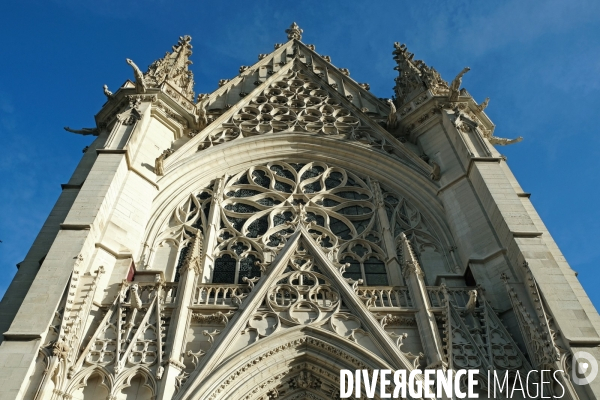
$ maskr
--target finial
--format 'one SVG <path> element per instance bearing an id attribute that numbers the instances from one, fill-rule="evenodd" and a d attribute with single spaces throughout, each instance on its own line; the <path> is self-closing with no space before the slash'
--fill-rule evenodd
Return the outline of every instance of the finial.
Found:
<path id="1" fill-rule="evenodd" d="M 295 23 L 297 22 L 293 22 L 290 27 L 290 28 L 285 31 L 287 34 L 288 40 L 292 40 L 293 39 L 301 41 L 302 37 L 303 30 Z"/>
<path id="2" fill-rule="evenodd" d="M 478 110 L 480 112 L 484 111 L 487 107 L 489 103 L 490 98 L 489 97 L 485 97 L 487 98 L 480 104 L 475 106 Z"/>
<path id="3" fill-rule="evenodd" d="M 203 236 L 201 232 L 202 231 L 198 231 L 195 236 L 191 238 L 192 242 L 184 263 L 184 268 L 191 270 L 194 270 L 198 275 L 200 272 L 200 259 L 202 255 Z"/>
<path id="4" fill-rule="evenodd" d="M 188 68 L 192 61 L 188 58 L 192 55 L 191 35 L 179 36 L 177 45 L 172 46 L 172 51 L 166 53 L 164 57 L 153 62 L 149 67 L 147 72 L 142 75 L 148 87 L 159 87 L 166 81 L 188 100 L 193 101 L 194 97 L 194 93 L 193 89 L 194 83 L 192 71 Z"/>
<path id="5" fill-rule="evenodd" d="M 396 83 L 394 89 L 396 96 L 396 104 L 400 106 L 417 96 L 426 89 L 431 90 L 435 95 L 446 94 L 449 88 L 447 82 L 443 80 L 438 72 L 432 67 L 427 66 L 423 61 L 414 59 L 414 54 L 408 51 L 406 44 L 395 42 L 393 54 L 397 65 L 394 69 L 399 70 L 399 76 L 395 79 Z"/>
<path id="6" fill-rule="evenodd" d="M 403 231 L 400 235 L 401 249 L 403 269 L 404 269 L 403 273 L 406 278 L 409 274 L 414 273 L 421 276 L 424 274 L 414 253 L 410 241 Z"/>

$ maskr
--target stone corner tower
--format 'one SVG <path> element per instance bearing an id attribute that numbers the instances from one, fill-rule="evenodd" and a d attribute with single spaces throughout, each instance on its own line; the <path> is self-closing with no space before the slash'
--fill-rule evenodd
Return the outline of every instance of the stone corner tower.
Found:
<path id="1" fill-rule="evenodd" d="M 394 46 L 397 74 L 394 99 L 380 99 L 311 45 L 302 43 L 302 30 L 294 23 L 286 31 L 288 40 L 250 66 L 241 66 L 237 77 L 221 81 L 215 92 L 194 96 L 190 36 L 181 36 L 170 52 L 143 71 L 128 58 L 134 76 L 113 93 L 105 86 L 106 103 L 96 116 L 96 127 L 69 131 L 97 136 L 71 177 L 0 304 L 0 399 L 195 399 L 339 399 L 339 369 L 479 369 L 480 398 L 487 398 L 487 370 L 525 376 L 532 370 L 562 371 L 553 382 L 543 384 L 545 393 L 570 399 L 596 399 L 600 393 L 600 380 L 579 386 L 573 379 L 574 358 L 583 352 L 600 359 L 600 317 L 496 146 L 521 141 L 494 137 L 494 125 L 484 113 L 488 100 L 478 104 L 461 85 L 466 67 L 450 83 L 397 42 Z"/>

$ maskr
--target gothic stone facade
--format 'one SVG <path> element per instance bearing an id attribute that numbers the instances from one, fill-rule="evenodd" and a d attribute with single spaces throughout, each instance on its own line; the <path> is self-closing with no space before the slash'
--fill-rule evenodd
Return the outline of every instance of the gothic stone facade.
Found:
<path id="1" fill-rule="evenodd" d="M 568 399 L 595 399 L 600 393 L 600 379 L 582 387 L 571 383 L 572 357 L 581 350 L 600 358 L 600 319 L 584 290 L 495 146 L 520 141 L 494 137 L 494 126 L 484 112 L 488 100 L 479 104 L 460 86 L 467 67 L 450 83 L 396 42 L 393 53 L 398 72 L 393 101 L 372 96 L 368 84 L 355 82 L 347 69 L 334 66 L 331 60 L 300 40 L 302 31 L 295 23 L 286 31 L 289 40 L 240 70 L 235 78 L 221 81 L 215 92 L 194 97 L 190 37 L 182 37 L 166 56 L 143 72 L 129 59 L 134 78 L 112 93 L 105 87 L 107 101 L 96 117 L 96 128 L 69 131 L 96 136 L 61 195 L 0 305 L 0 399 L 195 399 L 339 399 L 339 369 L 480 369 L 480 398 L 486 398 L 486 370 L 525 374 L 532 370 L 557 370 Z M 546 384 L 545 393 L 561 394 L 557 384 Z"/>

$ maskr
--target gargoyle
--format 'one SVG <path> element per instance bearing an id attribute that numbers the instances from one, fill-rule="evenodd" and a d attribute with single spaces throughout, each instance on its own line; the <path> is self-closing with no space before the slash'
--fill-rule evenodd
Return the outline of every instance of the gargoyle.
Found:
<path id="1" fill-rule="evenodd" d="M 146 91 L 146 85 L 142 71 L 139 68 L 132 60 L 127 58 L 126 61 L 132 68 L 134 73 L 136 90 L 137 93 L 145 93 Z"/>
<path id="2" fill-rule="evenodd" d="M 388 115 L 387 122 L 387 127 L 388 131 L 394 130 L 397 126 L 397 121 L 396 108 L 392 100 L 388 98 L 387 102 L 390 107 L 390 111 Z"/>
<path id="3" fill-rule="evenodd" d="M 520 142 L 524 139 L 520 136 L 514 139 L 501 138 L 499 137 L 492 136 L 488 138 L 488 139 L 492 145 L 500 145 L 505 146 L 503 145 L 508 145 Z"/>
<path id="4" fill-rule="evenodd" d="M 72 129 L 68 126 L 63 129 L 69 132 L 84 135 L 93 135 L 97 136 L 99 133 L 99 129 L 97 128 L 83 128 L 78 130 Z"/>
<path id="5" fill-rule="evenodd" d="M 454 79 L 451 83 L 449 90 L 449 99 L 451 102 L 455 102 L 459 99 L 458 98 L 460 91 L 460 87 L 462 82 L 462 78 L 470 69 L 469 67 L 465 67 Z"/>

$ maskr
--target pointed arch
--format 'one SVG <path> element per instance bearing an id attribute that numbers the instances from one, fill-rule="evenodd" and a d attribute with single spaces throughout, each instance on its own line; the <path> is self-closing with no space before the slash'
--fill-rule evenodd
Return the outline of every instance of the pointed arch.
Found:
<path id="1" fill-rule="evenodd" d="M 160 182 L 161 191 L 154 201 L 154 211 L 147 229 L 146 238 L 147 243 L 154 243 L 165 228 L 166 221 L 171 218 L 174 209 L 187 200 L 191 191 L 199 190 L 212 180 L 226 174 L 235 175 L 255 166 L 282 160 L 296 162 L 325 162 L 334 167 L 343 168 L 350 172 L 374 179 L 409 200 L 412 204 L 419 205 L 419 210 L 437 234 L 443 248 L 450 247 L 453 242 L 451 232 L 445 222 L 445 212 L 437 194 L 438 186 L 426 177 L 416 172 L 401 161 L 385 155 L 374 158 L 371 150 L 353 142 L 336 140 L 326 136 L 318 137 L 292 133 L 270 134 L 268 140 L 259 136 L 250 137 L 206 149 L 178 162 L 176 171 L 163 177 Z"/>
<path id="2" fill-rule="evenodd" d="M 277 334 L 273 334 L 264 340 L 251 345 L 230 356 L 200 382 L 190 378 L 174 398 L 195 400 L 238 399 L 250 400 L 259 399 L 273 391 L 283 398 L 294 398 L 297 393 L 305 391 L 313 393 L 318 398 L 334 398 L 339 395 L 339 369 L 358 370 L 393 369 L 391 365 L 363 347 L 342 338 L 326 330 L 311 326 L 299 326 L 293 329 Z M 296 387 L 288 382 L 303 373 L 305 381 Z M 319 385 L 314 384 L 318 379 Z"/>
<path id="3" fill-rule="evenodd" d="M 315 241 L 306 227 L 300 224 L 267 271 L 267 273 L 254 285 L 239 307 L 239 312 L 235 314 L 226 328 L 214 341 L 213 345 L 196 364 L 181 392 L 196 399 L 208 399 L 203 393 L 218 391 L 213 398 L 232 398 L 232 397 L 220 397 L 219 387 L 228 386 L 231 381 L 246 370 L 227 371 L 225 365 L 239 366 L 239 360 L 248 360 L 247 369 L 256 364 L 264 366 L 263 358 L 306 344 L 306 349 L 316 349 L 314 358 L 322 357 L 324 353 L 330 361 L 328 365 L 339 372 L 339 369 L 404 369 L 411 371 L 414 366 L 359 298 L 354 289 Z M 289 288 L 297 281 L 296 285 L 305 285 L 302 296 L 299 291 Z M 253 322 L 273 319 L 270 325 L 253 325 Z M 272 311 L 266 313 L 258 308 L 263 304 Z M 292 315 L 298 310 L 304 316 L 296 318 Z M 227 385 L 218 384 L 223 378 L 229 382 Z M 264 353 L 265 348 L 272 347 L 271 351 Z M 287 358 L 294 358 L 293 354 L 286 355 Z M 290 336 L 293 340 L 281 340 Z M 275 357 L 277 361 L 285 358 Z M 280 329 L 283 324 L 286 328 Z"/>
<path id="4" fill-rule="evenodd" d="M 127 369 L 120 374 L 115 381 L 114 388 L 111 395 L 117 400 L 150 400 L 154 399 L 157 393 L 157 386 L 156 381 L 151 371 L 147 368 L 143 366 L 138 366 L 138 367 Z"/>
<path id="5" fill-rule="evenodd" d="M 106 392 L 106 396 L 103 398 L 108 398 L 114 387 L 114 379 L 112 373 L 103 367 L 101 366 L 91 366 L 80 371 L 73 377 L 66 391 L 75 400 L 101 399 L 103 397 L 98 393 Z"/>

